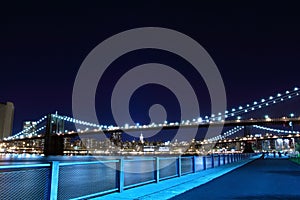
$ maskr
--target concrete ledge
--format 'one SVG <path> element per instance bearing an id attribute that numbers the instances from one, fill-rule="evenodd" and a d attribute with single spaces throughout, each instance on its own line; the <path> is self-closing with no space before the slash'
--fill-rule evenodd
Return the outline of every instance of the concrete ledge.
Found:
<path id="1" fill-rule="evenodd" d="M 143 200 L 158 199 L 168 199 L 192 189 L 208 182 L 223 175 L 252 161 L 261 157 L 260 156 L 255 156 L 249 159 L 244 160 L 237 162 L 206 170 L 195 173 L 190 174 L 162 181 L 158 183 L 153 183 L 126 190 L 121 193 L 114 193 L 92 199 L 95 200 L 110 199 L 114 200 L 119 199 L 139 199 Z"/>

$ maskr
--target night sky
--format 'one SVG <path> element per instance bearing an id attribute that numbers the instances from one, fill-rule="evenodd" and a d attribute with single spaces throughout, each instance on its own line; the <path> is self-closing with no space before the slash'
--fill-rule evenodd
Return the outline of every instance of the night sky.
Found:
<path id="1" fill-rule="evenodd" d="M 195 4 L 186 3 L 179 5 L 164 3 L 135 3 L 127 4 L 123 3 L 105 4 L 88 2 L 76 3 L 71 1 L 67 3 L 47 4 L 26 3 L 1 6 L 0 19 L 1 28 L 0 35 L 0 102 L 12 101 L 15 106 L 15 116 L 13 132 L 20 131 L 24 120 L 37 120 L 44 115 L 57 111 L 63 115 L 72 116 L 72 93 L 74 81 L 78 70 L 81 64 L 90 51 L 101 42 L 110 36 L 129 29 L 141 27 L 163 27 L 176 30 L 189 36 L 201 44 L 210 55 L 218 67 L 223 78 L 226 90 L 228 107 L 244 104 L 299 86 L 300 68 L 300 14 L 296 5 L 286 4 L 282 5 L 273 3 L 264 5 L 252 3 L 238 4 L 239 3 Z M 190 65 L 177 56 L 167 52 L 149 49 L 129 53 L 117 59 L 106 73 L 104 93 L 98 93 L 98 87 L 96 98 L 96 109 L 100 112 L 99 119 L 101 124 L 114 124 L 110 109 L 110 95 L 114 84 L 122 74 L 134 66 L 150 62 L 157 62 L 172 66 L 183 73 L 192 84 L 197 94 L 202 97 L 200 103 L 201 115 L 207 115 L 210 111 L 210 102 L 208 92 L 204 82 L 200 76 L 194 75 L 192 69 L 185 70 Z M 135 93 L 130 104 L 133 119 L 142 123 L 148 123 L 148 107 L 155 103 L 167 104 L 168 117 L 170 121 L 177 119 L 179 115 L 177 111 L 178 103 L 170 91 L 165 88 L 155 85 L 142 88 Z M 293 112 L 299 115 L 299 100 L 291 100 L 290 104 L 285 107 L 281 105 L 273 108 L 274 115 L 281 116 L 285 113 Z M 262 117 L 262 113 L 255 114 Z M 146 98 L 143 92 L 147 92 Z"/>

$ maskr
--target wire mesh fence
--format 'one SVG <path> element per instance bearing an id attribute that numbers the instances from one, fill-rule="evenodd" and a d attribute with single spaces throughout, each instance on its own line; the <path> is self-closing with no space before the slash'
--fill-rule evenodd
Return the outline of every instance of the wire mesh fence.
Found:
<path id="1" fill-rule="evenodd" d="M 59 172 L 58 191 L 58 199 L 63 199 L 61 200 L 67 199 L 76 198 L 92 194 L 103 192 L 109 190 L 115 189 L 117 186 L 117 180 L 116 163 L 101 163 L 97 164 L 92 164 L 88 165 L 86 164 L 82 165 L 78 164 L 66 166 L 60 166 Z"/>
<path id="2" fill-rule="evenodd" d="M 221 165 L 229 164 L 244 159 L 249 158 L 251 154 L 236 155 L 232 154 L 226 155 L 195 156 L 179 157 L 147 157 L 124 159 L 90 162 L 62 163 L 56 161 L 51 164 L 13 165 L 15 166 L 0 166 L 0 179 L 1 183 L 0 192 L 0 199 L 23 199 L 27 200 L 44 199 L 84 199 L 105 194 L 109 192 L 117 191 L 121 192 L 125 189 L 152 182 L 158 182 L 167 179 L 203 170 Z"/>
<path id="3" fill-rule="evenodd" d="M 15 199 L 34 200 L 49 199 L 49 187 L 50 169 L 48 168 L 31 169 L 31 168 L 27 169 L 21 168 L 23 169 L 13 169 L 12 171 L 4 170 L 0 170 L 0 180 L 1 184 L 0 193 L 0 199 Z"/>

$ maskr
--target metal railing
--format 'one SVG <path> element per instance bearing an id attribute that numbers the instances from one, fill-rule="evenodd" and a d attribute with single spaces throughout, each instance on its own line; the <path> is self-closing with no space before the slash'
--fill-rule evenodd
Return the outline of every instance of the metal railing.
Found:
<path id="1" fill-rule="evenodd" d="M 84 199 L 102 195 L 113 192 L 121 192 L 126 189 L 150 183 L 157 183 L 163 180 L 197 172 L 235 162 L 251 157 L 254 154 L 223 154 L 219 155 L 197 156 L 161 157 L 145 157 L 137 159 L 126 159 L 122 157 L 120 159 L 99 161 L 79 162 L 62 162 L 54 161 L 49 164 L 36 164 L 0 166 L 0 178 L 1 182 L 0 193 L 0 199 L 49 199 L 53 200 L 60 199 Z"/>

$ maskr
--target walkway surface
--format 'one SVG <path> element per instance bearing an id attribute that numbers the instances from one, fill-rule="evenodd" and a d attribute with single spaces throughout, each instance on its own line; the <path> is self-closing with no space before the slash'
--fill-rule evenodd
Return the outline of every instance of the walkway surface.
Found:
<path id="1" fill-rule="evenodd" d="M 198 172 L 194 174 L 190 174 L 179 177 L 166 180 L 156 183 L 149 184 L 126 190 L 121 193 L 114 193 L 99 197 L 93 199 L 93 200 L 112 199 L 116 200 L 117 199 L 156 199 L 154 200 L 163 199 L 169 199 L 201 185 L 202 185 L 233 170 L 245 165 L 250 162 L 251 162 L 259 157 L 257 156 L 250 159 L 245 160 L 210 169 L 203 171 Z M 199 199 L 199 195 L 193 197 Z M 183 199 L 185 197 L 178 197 Z"/>
<path id="2" fill-rule="evenodd" d="M 231 172 L 208 183 L 179 195 L 174 198 L 174 200 L 193 199 L 237 199 L 241 200 L 250 199 L 261 200 L 270 199 L 274 200 L 279 199 L 300 199 L 300 166 L 286 159 L 259 159 Z"/>

